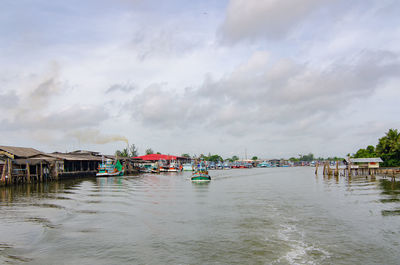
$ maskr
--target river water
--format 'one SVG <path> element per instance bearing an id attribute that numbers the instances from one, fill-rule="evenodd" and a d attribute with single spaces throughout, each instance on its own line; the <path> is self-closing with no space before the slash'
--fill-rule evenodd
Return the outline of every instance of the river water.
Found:
<path id="1" fill-rule="evenodd" d="M 296 168 L 236 169 L 210 172 L 213 179 L 209 184 L 195 184 L 190 181 L 190 173 L 152 174 L 111 178 L 84 179 L 26 186 L 0 188 L 0 263 L 19 264 L 400 264 L 400 183 L 379 177 L 328 178 L 314 175 L 314 168 Z"/>

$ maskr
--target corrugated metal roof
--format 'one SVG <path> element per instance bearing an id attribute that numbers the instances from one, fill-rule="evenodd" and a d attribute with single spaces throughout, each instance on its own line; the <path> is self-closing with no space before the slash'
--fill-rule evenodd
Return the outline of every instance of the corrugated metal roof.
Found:
<path id="1" fill-rule="evenodd" d="M 351 158 L 350 161 L 352 163 L 380 163 L 384 161 L 380 158 Z"/>
<path id="2" fill-rule="evenodd" d="M 78 154 L 74 154 L 68 153 L 70 154 L 58 153 L 55 153 L 51 154 L 46 154 L 48 155 L 62 160 L 73 161 L 102 161 L 102 157 L 96 156 L 86 155 Z"/>
<path id="3" fill-rule="evenodd" d="M 183 159 L 187 159 L 183 157 L 169 155 L 159 154 L 149 154 L 147 155 L 140 156 L 134 157 L 132 158 L 136 159 L 140 159 L 150 161 L 167 160 L 176 160 L 180 158 Z"/>
<path id="4" fill-rule="evenodd" d="M 19 147 L 5 146 L 0 146 L 0 150 L 2 150 L 12 154 L 15 156 L 20 157 L 31 157 L 37 155 L 42 154 L 44 153 L 40 151 L 32 148 Z"/>

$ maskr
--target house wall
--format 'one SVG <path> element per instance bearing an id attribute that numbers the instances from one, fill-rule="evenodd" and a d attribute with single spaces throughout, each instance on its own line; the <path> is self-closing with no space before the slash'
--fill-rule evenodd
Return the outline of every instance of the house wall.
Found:
<path id="1" fill-rule="evenodd" d="M 379 163 L 372 162 L 368 164 L 368 168 L 379 168 Z"/>

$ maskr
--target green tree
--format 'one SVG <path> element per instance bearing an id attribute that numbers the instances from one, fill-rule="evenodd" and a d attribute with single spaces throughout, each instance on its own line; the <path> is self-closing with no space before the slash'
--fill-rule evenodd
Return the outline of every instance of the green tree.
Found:
<path id="1" fill-rule="evenodd" d="M 147 154 L 145 155 L 154 154 L 154 152 L 151 148 L 147 148 L 149 149 L 146 149 L 145 153 Z"/>
<path id="2" fill-rule="evenodd" d="M 181 157 L 190 158 L 191 158 L 189 154 L 185 153 L 181 155 Z"/>
<path id="3" fill-rule="evenodd" d="M 128 151 L 129 156 L 134 157 L 138 156 L 138 150 L 136 146 L 134 145 L 136 144 L 131 144 L 129 147 L 129 153 Z"/>
<path id="4" fill-rule="evenodd" d="M 354 156 L 354 158 L 370 158 L 377 157 L 376 150 L 375 152 L 375 147 L 371 145 L 370 145 L 365 149 L 359 149 Z"/>
<path id="5" fill-rule="evenodd" d="M 134 144 L 132 144 L 126 148 L 122 149 L 122 151 L 118 150 L 115 153 L 116 156 L 123 157 L 134 157 L 138 156 L 138 151 Z"/>
<path id="6" fill-rule="evenodd" d="M 314 160 L 314 155 L 311 153 L 307 154 L 309 155 L 300 155 L 300 156 L 299 160 L 302 161 L 306 161 L 310 162 Z"/>
<path id="7" fill-rule="evenodd" d="M 124 148 L 122 151 L 118 150 L 115 152 L 115 155 L 119 157 L 128 157 L 129 155 L 129 153 L 128 148 Z"/>
<path id="8" fill-rule="evenodd" d="M 253 156 L 251 160 L 255 161 L 259 159 L 258 158 L 257 156 Z"/>
<path id="9" fill-rule="evenodd" d="M 207 157 L 206 156 L 205 160 L 213 162 L 223 161 L 223 158 L 221 156 L 217 155 L 211 155 Z"/>
<path id="10" fill-rule="evenodd" d="M 233 156 L 232 156 L 231 160 L 232 162 L 235 161 L 239 160 L 239 157 L 235 155 Z"/>
<path id="11" fill-rule="evenodd" d="M 383 166 L 389 166 L 391 167 L 396 166 L 400 166 L 400 134 L 397 129 L 390 129 L 386 134 L 384 137 L 380 138 L 375 150 L 377 155 L 382 158 L 383 162 L 384 160 Z"/>

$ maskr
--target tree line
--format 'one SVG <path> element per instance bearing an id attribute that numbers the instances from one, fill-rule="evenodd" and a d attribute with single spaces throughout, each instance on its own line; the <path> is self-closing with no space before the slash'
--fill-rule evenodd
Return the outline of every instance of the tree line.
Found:
<path id="1" fill-rule="evenodd" d="M 205 161 L 216 162 L 221 162 L 225 161 L 234 162 L 241 159 L 235 155 L 231 157 L 224 158 L 220 155 L 216 154 L 207 154 L 209 155 L 200 154 L 199 156 L 195 155 L 191 156 L 189 153 L 185 153 L 180 156 L 193 159 L 200 159 Z M 322 161 L 327 160 L 332 161 L 343 160 L 343 158 L 334 157 L 325 159 L 320 157 L 315 159 L 314 154 L 310 153 L 306 155 L 301 155 L 297 158 L 291 157 L 289 160 L 293 162 L 297 162 L 302 161 L 310 162 L 316 160 Z M 132 144 L 127 147 L 121 150 L 117 150 L 115 153 L 116 156 L 121 157 L 134 157 L 139 156 L 138 149 L 135 145 L 136 144 Z M 154 154 L 160 154 L 160 152 L 154 152 L 152 148 L 145 149 L 145 155 Z M 257 156 L 254 156 L 250 159 L 254 161 L 258 160 Z"/>
<path id="2" fill-rule="evenodd" d="M 337 156 L 325 158 L 321 157 L 315 157 L 313 153 L 309 153 L 309 154 L 302 155 L 300 154 L 298 158 L 294 157 L 290 157 L 289 161 L 294 162 L 309 162 L 318 160 L 319 161 L 340 161 L 345 159 Z"/>
<path id="3" fill-rule="evenodd" d="M 379 138 L 378 143 L 375 147 L 373 145 L 369 145 L 365 148 L 360 149 L 351 157 L 356 158 L 365 158 L 380 157 L 383 161 L 382 166 L 392 167 L 396 167 L 400 166 L 400 132 L 396 129 L 390 129 L 383 137 Z"/>

